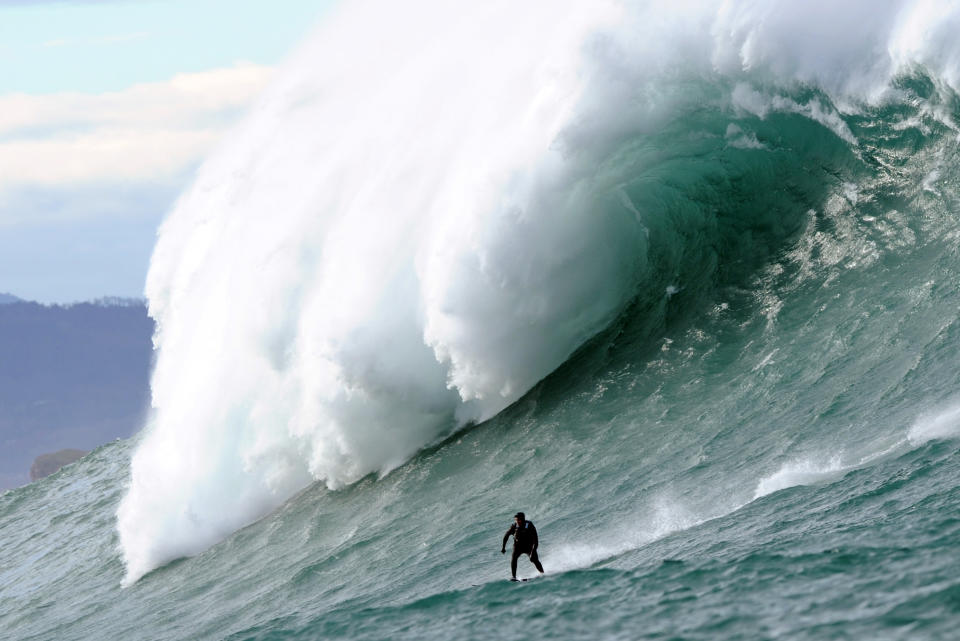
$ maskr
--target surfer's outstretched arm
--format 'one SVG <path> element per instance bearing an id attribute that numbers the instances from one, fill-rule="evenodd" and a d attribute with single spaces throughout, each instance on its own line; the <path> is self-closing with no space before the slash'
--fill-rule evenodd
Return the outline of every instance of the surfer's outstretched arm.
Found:
<path id="1" fill-rule="evenodd" d="M 502 543 L 501 552 L 505 554 L 505 547 L 508 540 L 510 536 L 514 534 L 516 530 L 516 525 L 512 525 L 508 530 L 503 537 Z"/>

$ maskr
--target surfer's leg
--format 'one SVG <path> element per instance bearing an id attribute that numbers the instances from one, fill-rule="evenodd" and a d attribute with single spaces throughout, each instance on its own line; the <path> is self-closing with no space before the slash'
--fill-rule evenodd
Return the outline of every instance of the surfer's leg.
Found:
<path id="1" fill-rule="evenodd" d="M 536 550 L 532 550 L 530 554 L 530 559 L 540 573 L 544 573 L 544 570 L 540 561 Z"/>
<path id="2" fill-rule="evenodd" d="M 518 559 L 521 553 L 517 547 L 514 547 L 511 558 L 511 573 L 513 578 L 516 579 L 517 565 Z"/>

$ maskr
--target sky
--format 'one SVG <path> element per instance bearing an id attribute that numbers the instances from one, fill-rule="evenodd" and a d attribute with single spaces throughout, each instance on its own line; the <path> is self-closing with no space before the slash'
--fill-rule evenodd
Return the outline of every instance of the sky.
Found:
<path id="1" fill-rule="evenodd" d="M 196 168 L 262 91 L 275 68 L 309 32 L 336 0 L 17 0 L 0 0 L 0 292 L 45 303 L 68 303 L 107 297 L 141 297 L 157 227 L 180 193 L 189 185 Z"/>

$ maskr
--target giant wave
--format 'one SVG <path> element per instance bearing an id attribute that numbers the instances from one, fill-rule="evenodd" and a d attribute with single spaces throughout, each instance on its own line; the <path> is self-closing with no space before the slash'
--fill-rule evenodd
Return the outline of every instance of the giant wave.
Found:
<path id="1" fill-rule="evenodd" d="M 146 286 L 157 325 L 152 415 L 132 459 L 130 486 L 116 515 L 128 583 L 173 558 L 198 553 L 317 480 L 335 489 L 372 473 L 383 475 L 438 438 L 498 414 L 626 312 L 642 315 L 646 329 L 664 321 L 678 298 L 695 302 L 719 283 L 739 281 L 808 230 L 811 209 L 848 207 L 862 197 L 850 178 L 888 160 L 865 147 L 851 122 L 881 106 L 903 106 L 903 125 L 958 130 L 944 104 L 960 85 L 960 9 L 938 2 L 844 3 L 678 2 L 668 11 L 645 3 L 491 2 L 467 7 L 432 1 L 390 6 L 360 1 L 344 4 L 291 59 L 245 122 L 206 163 L 161 229 Z"/>

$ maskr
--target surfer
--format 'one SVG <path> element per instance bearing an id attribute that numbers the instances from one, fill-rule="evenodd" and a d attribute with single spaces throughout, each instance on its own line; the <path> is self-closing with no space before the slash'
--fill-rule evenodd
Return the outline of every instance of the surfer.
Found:
<path id="1" fill-rule="evenodd" d="M 537 531 L 532 522 L 526 520 L 523 512 L 519 512 L 514 517 L 515 521 L 503 537 L 501 553 L 505 554 L 506 543 L 510 536 L 514 536 L 514 543 L 511 561 L 512 581 L 516 581 L 517 561 L 521 554 L 528 554 L 531 561 L 542 575 L 544 570 L 538 557 L 537 550 L 539 544 Z"/>

